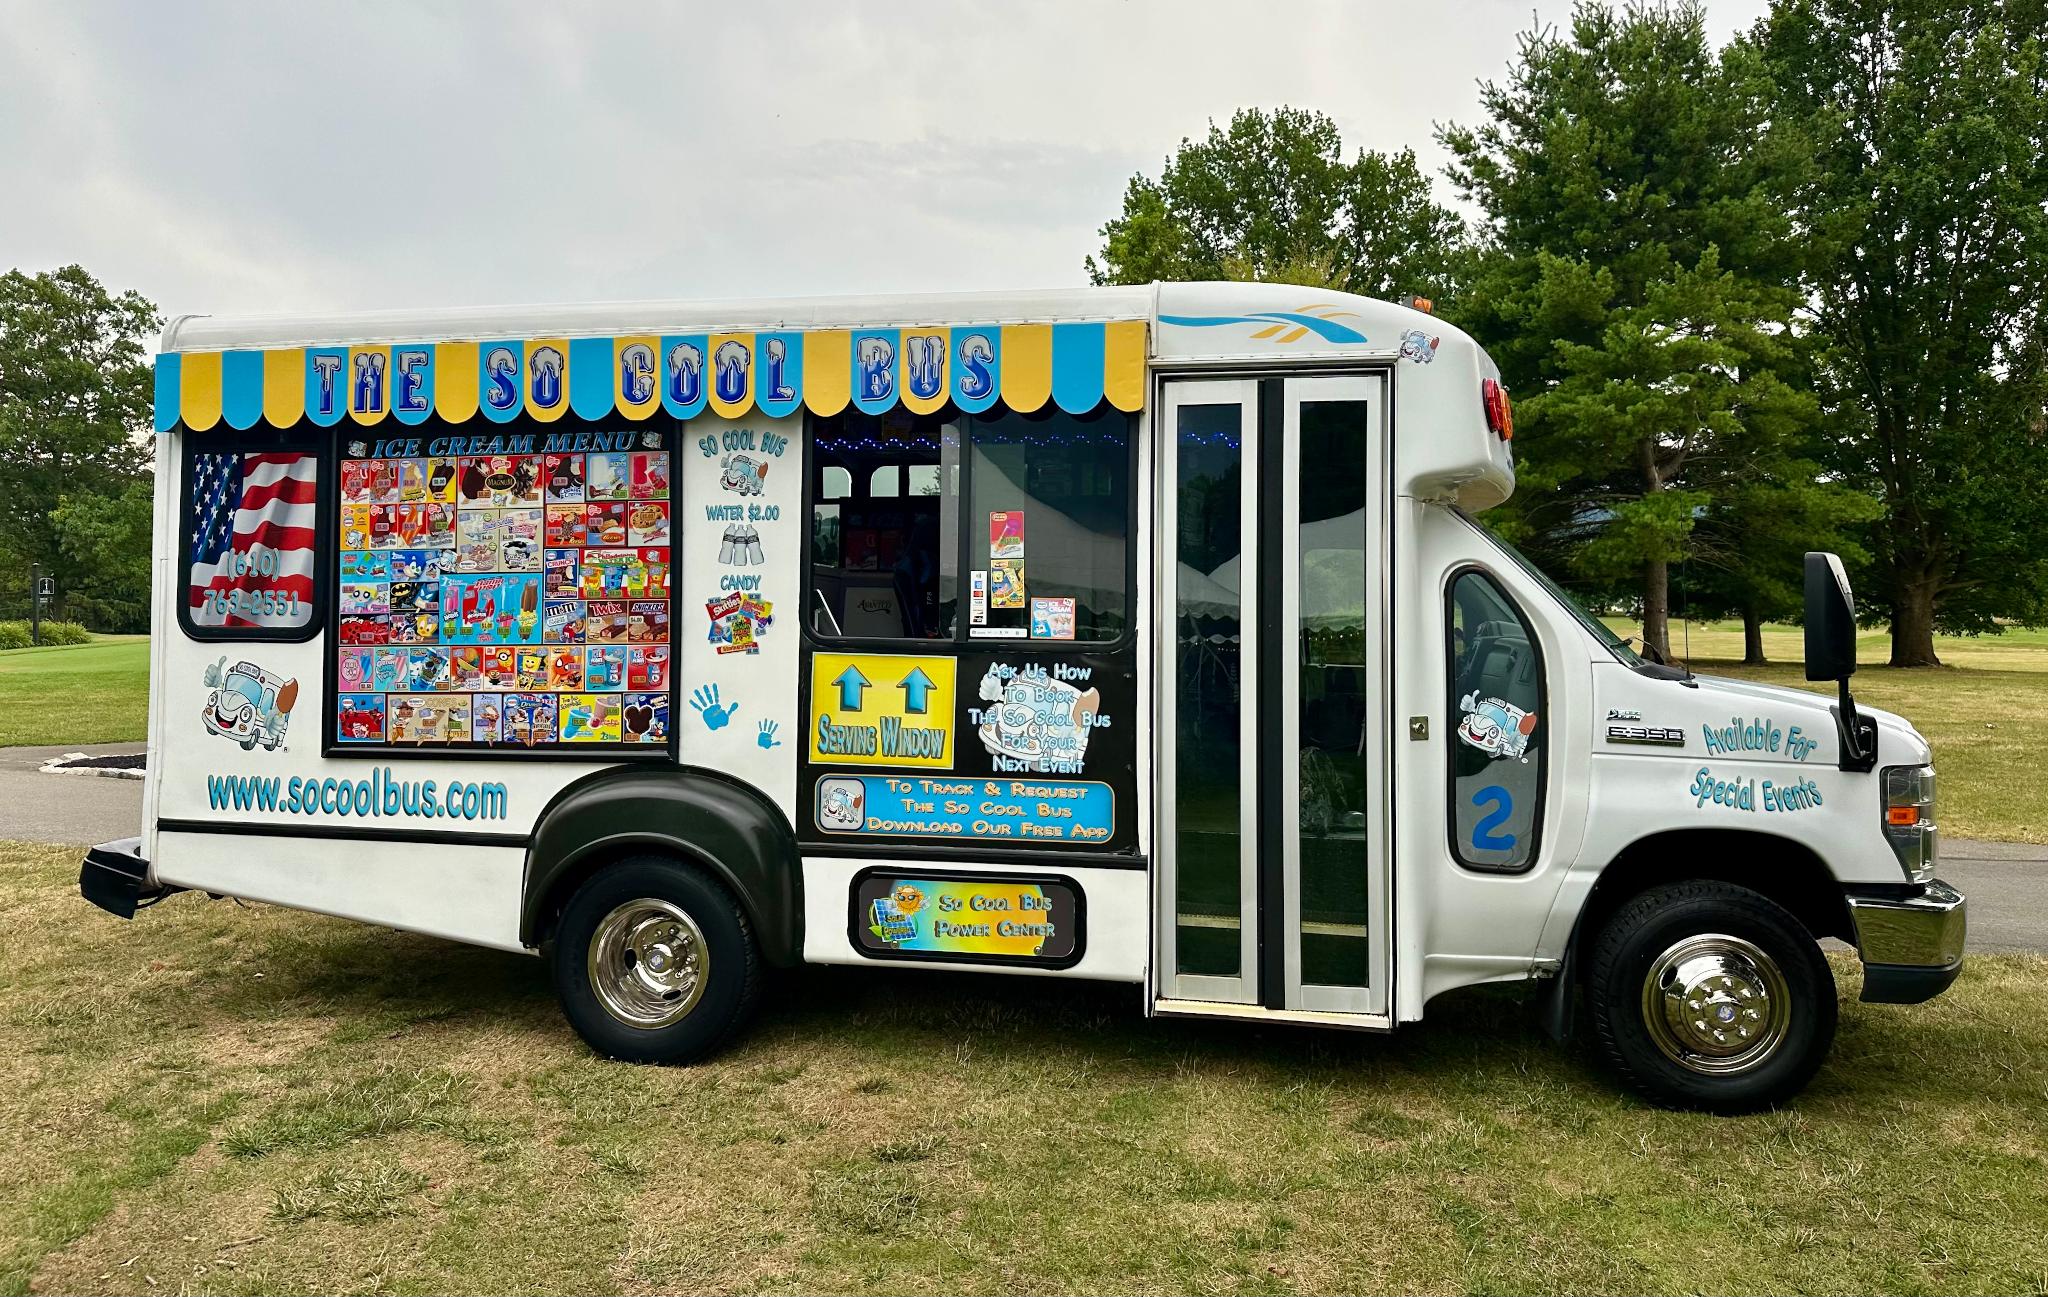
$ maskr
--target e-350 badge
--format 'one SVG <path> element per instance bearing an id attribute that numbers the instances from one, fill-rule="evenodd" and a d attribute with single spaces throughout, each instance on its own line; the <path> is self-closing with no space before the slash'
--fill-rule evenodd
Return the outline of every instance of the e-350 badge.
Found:
<path id="1" fill-rule="evenodd" d="M 1685 734 L 1682 728 L 1626 724 L 1607 726 L 1606 739 L 1608 743 L 1681 747 L 1685 745 Z"/>

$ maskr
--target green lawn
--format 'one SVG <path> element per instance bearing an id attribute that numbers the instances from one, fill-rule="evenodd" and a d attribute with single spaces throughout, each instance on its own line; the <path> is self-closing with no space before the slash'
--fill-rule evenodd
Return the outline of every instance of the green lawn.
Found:
<path id="1" fill-rule="evenodd" d="M 99 636 L 90 644 L 0 651 L 0 746 L 40 746 L 142 741 L 145 737 L 148 688 L 148 636 Z"/>
<path id="2" fill-rule="evenodd" d="M 634 1068 L 593 1059 L 559 1020 L 541 962 L 283 910 L 178 896 L 125 925 L 77 899 L 75 850 L 1 845 L 0 1126 L 0 1292 L 704 1292 L 2027 1291 L 2048 1288 L 2048 1019 L 2048 960 L 1977 956 L 1950 995 L 1921 1007 L 1855 1005 L 1855 963 L 1838 960 L 1845 1015 L 1834 1059 L 1792 1110 L 1735 1120 L 1649 1110 L 1624 1097 L 1580 1055 L 1536 1036 L 1514 993 L 1489 989 L 1439 1000 L 1428 1022 L 1390 1037 L 1142 1020 L 1135 990 L 1032 980 L 822 968 L 779 980 L 757 1029 L 733 1052 L 695 1069 Z"/>
<path id="3" fill-rule="evenodd" d="M 1859 635 L 1859 670 L 1852 682 L 1857 700 L 1905 716 L 1931 740 L 1939 778 L 1937 817 L 1944 835 L 2048 844 L 2048 803 L 2030 777 L 2040 752 L 2048 747 L 2048 630 L 2021 630 L 1982 638 L 1939 637 L 1936 646 L 1944 668 L 1895 670 L 1885 666 L 1889 638 L 1880 630 Z M 1743 667 L 1740 623 L 1695 623 L 1691 628 L 1691 661 L 1696 670 L 1835 694 L 1833 683 L 1810 684 L 1802 678 L 1803 635 L 1796 627 L 1765 628 L 1766 667 Z M 1685 631 L 1675 622 L 1671 634 L 1675 650 L 1683 646 Z M 1635 633 L 1636 626 L 1617 620 L 1610 622 L 1622 634 Z"/>

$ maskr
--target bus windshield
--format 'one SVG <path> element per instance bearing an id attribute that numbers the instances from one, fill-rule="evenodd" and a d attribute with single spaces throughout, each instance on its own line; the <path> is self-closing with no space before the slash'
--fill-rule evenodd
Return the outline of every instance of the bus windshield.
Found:
<path id="1" fill-rule="evenodd" d="M 1625 640 L 1579 604 L 1575 598 L 1513 546 L 1486 528 L 1470 515 L 1460 510 L 1459 515 L 1492 545 L 1512 560 L 1515 565 L 1539 584 L 1566 609 L 1605 647 L 1626 665 L 1633 667 L 1642 665 L 1642 659 Z"/>

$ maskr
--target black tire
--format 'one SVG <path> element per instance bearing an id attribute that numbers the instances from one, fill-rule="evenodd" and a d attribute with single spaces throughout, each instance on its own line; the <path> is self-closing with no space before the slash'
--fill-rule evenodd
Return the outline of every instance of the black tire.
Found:
<path id="1" fill-rule="evenodd" d="M 1586 991 L 1597 1050 L 1638 1094 L 1660 1106 L 1737 1115 L 1782 1104 L 1800 1092 L 1818 1071 L 1833 1042 L 1838 1014 L 1835 979 L 1814 938 L 1791 913 L 1759 892 L 1719 881 L 1693 880 L 1655 888 L 1626 902 L 1595 935 L 1587 967 Z M 1671 1003 L 1669 992 L 1695 988 L 1695 996 L 1677 995 L 1679 1025 L 1652 1021 L 1644 987 L 1661 959 L 1674 950 L 1692 957 L 1665 971 L 1655 1004 Z M 1717 987 L 1718 977 L 1698 978 L 1717 959 L 1736 970 L 1733 980 Z M 1753 982 L 1763 995 L 1737 999 Z M 1755 1032 L 1753 1044 L 1735 1038 L 1743 1029 Z M 1718 1029 L 1729 1037 L 1724 1043 L 1705 1039 Z M 1779 999 L 1787 1016 L 1772 1026 Z M 1780 982 L 1775 994 L 1769 985 L 1773 971 Z M 1744 976 L 1745 965 L 1761 979 Z M 1769 963 L 1756 964 L 1755 951 Z"/>
<path id="2" fill-rule="evenodd" d="M 727 889 L 704 871 L 666 857 L 641 856 L 610 865 L 582 884 L 570 898 L 555 932 L 551 954 L 556 989 L 566 1017 L 579 1036 L 600 1054 L 623 1061 L 681 1064 L 708 1057 L 729 1042 L 748 1021 L 758 1004 L 764 973 L 758 945 L 744 912 Z M 701 936 L 699 990 L 679 1021 L 652 1027 L 636 1025 L 609 1008 L 592 978 L 592 947 L 608 917 L 628 906 L 627 914 L 648 914 L 644 902 L 670 905 L 683 913 Z M 696 944 L 694 936 L 667 945 L 687 949 Z M 638 954 L 619 960 L 620 967 L 633 968 Z"/>

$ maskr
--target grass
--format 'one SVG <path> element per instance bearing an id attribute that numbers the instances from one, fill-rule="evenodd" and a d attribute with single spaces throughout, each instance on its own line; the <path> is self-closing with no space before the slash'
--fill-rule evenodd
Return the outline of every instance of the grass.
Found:
<path id="1" fill-rule="evenodd" d="M 145 737 L 148 690 L 148 636 L 107 636 L 84 645 L 42 647 L 0 651 L 0 746 L 39 746 L 143 741 Z"/>
<path id="2" fill-rule="evenodd" d="M 808 1292 L 1807 1291 L 2048 1291 L 2048 1019 L 2048 960 L 1978 956 L 1946 997 L 1917 1008 L 1857 1005 L 1854 961 L 1837 963 L 1845 1012 L 1834 1059 L 1794 1109 L 1733 1121 L 1649 1110 L 1622 1095 L 1578 1053 L 1542 1041 L 1513 992 L 1484 990 L 1439 1000 L 1428 1022 L 1389 1038 L 1143 1019 L 1133 990 L 1021 979 L 821 968 L 779 980 L 756 1029 L 726 1056 L 691 1070 L 626 1067 L 593 1059 L 560 1022 L 541 962 L 287 911 L 179 896 L 123 925 L 77 899 L 75 850 L 0 844 L 0 1134 L 0 1292 Z"/>
<path id="3" fill-rule="evenodd" d="M 1858 641 L 1859 670 L 1852 682 L 1857 701 L 1905 716 L 1931 741 L 1939 776 L 1938 815 L 1943 834 L 1955 837 L 2048 844 L 2048 807 L 2030 777 L 2038 754 L 2048 743 L 2048 630 L 2013 630 L 1995 637 L 1937 637 L 1937 653 L 1946 665 L 1937 669 L 1893 669 L 1882 665 L 1890 653 L 1888 636 L 1882 631 L 1863 632 Z M 1741 626 L 1738 622 L 1702 622 L 1690 627 L 1690 658 L 1695 670 L 1834 694 L 1835 685 L 1803 680 L 1803 633 L 1795 627 L 1765 627 L 1764 648 L 1772 666 L 1743 667 Z M 1683 652 L 1686 630 L 1673 623 L 1673 647 Z M 1613 621 L 1619 633 L 1634 634 L 1636 626 Z"/>

